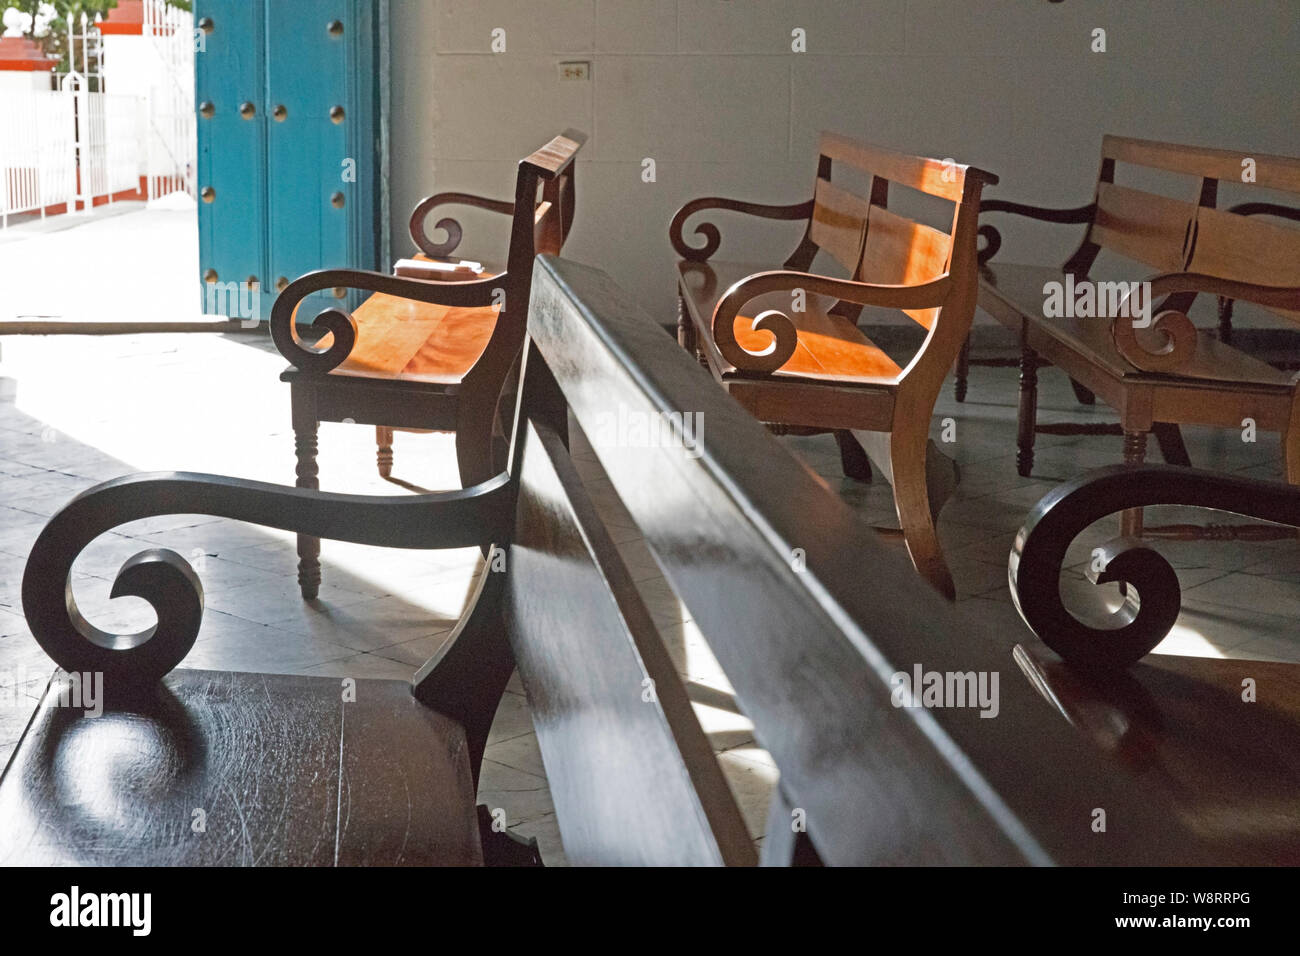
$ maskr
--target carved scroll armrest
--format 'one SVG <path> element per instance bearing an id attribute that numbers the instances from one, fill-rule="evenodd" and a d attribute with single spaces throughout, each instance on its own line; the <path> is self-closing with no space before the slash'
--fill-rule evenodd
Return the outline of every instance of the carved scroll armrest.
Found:
<path id="1" fill-rule="evenodd" d="M 695 227 L 694 234 L 705 238 L 705 244 L 697 249 L 688 245 L 682 235 L 686 220 L 695 213 L 709 209 L 717 209 L 737 212 L 765 219 L 788 221 L 808 220 L 812 214 L 814 206 L 813 200 L 787 205 L 771 205 L 745 202 L 718 197 L 703 197 L 688 202 L 677 211 L 670 224 L 670 240 L 674 249 L 680 257 L 688 261 L 700 262 L 707 261 L 719 248 L 721 240 L 719 229 L 712 223 L 704 222 Z"/>
<path id="2" fill-rule="evenodd" d="M 790 359 L 797 345 L 797 328 L 788 314 L 776 309 L 765 310 L 753 319 L 752 329 L 770 332 L 774 341 L 763 352 L 755 353 L 743 349 L 736 340 L 734 330 L 735 320 L 747 303 L 759 296 L 773 292 L 801 290 L 805 293 L 827 295 L 858 304 L 897 309 L 920 309 L 937 307 L 943 304 L 951 284 L 947 273 L 928 283 L 916 285 L 888 285 L 859 282 L 788 270 L 775 270 L 753 274 L 732 285 L 718 302 L 713 314 L 712 329 L 714 341 L 724 358 L 739 370 L 766 373 L 776 371 Z"/>
<path id="3" fill-rule="evenodd" d="M 432 195 L 421 200 L 414 209 L 410 219 L 409 228 L 413 241 L 423 253 L 433 258 L 444 258 L 450 256 L 458 246 L 463 236 L 462 227 L 456 219 L 449 217 L 440 218 L 433 228 L 445 230 L 448 239 L 440 243 L 430 240 L 426 227 L 426 218 L 433 209 L 442 205 L 463 205 L 506 215 L 513 215 L 514 206 L 513 202 L 492 199 L 461 192 L 445 192 Z"/>
<path id="4" fill-rule="evenodd" d="M 1057 209 L 996 199 L 987 199 L 980 203 L 980 214 L 996 212 L 1006 213 L 1051 223 L 1077 224 L 1091 222 L 1096 210 L 1095 203 L 1066 209 Z M 978 236 L 985 238 L 986 244 L 978 253 L 978 262 L 982 265 L 993 257 L 1000 249 L 1002 242 L 999 231 L 990 224 L 981 224 L 978 230 Z"/>
<path id="5" fill-rule="evenodd" d="M 1111 321 L 1112 336 L 1117 348 L 1127 361 L 1140 370 L 1154 372 L 1177 372 L 1194 354 L 1198 337 L 1197 330 L 1185 312 L 1175 308 L 1162 309 L 1149 304 L 1156 300 L 1187 293 L 1207 293 L 1226 299 L 1240 300 L 1271 308 L 1300 310 L 1300 287 L 1268 286 L 1195 273 L 1174 273 L 1157 276 L 1150 281 L 1149 294 L 1140 294 L 1138 304 L 1145 298 L 1145 309 L 1123 306 Z M 1164 336 L 1161 346 L 1154 350 L 1147 348 L 1134 330 L 1150 328 Z"/>
<path id="6" fill-rule="evenodd" d="M 341 364 L 351 352 L 356 340 L 357 325 L 350 313 L 340 307 L 329 307 L 317 314 L 310 325 L 333 334 L 331 343 L 324 350 L 305 344 L 299 337 L 295 326 L 294 311 L 305 297 L 320 290 L 332 288 L 350 288 L 382 293 L 418 301 L 457 307 L 489 306 L 500 300 L 499 291 L 506 283 L 506 274 L 468 281 L 426 281 L 361 270 L 335 269 L 307 273 L 288 285 L 274 302 L 270 323 L 273 341 L 283 356 L 298 369 L 308 374 L 324 374 Z"/>
<path id="7" fill-rule="evenodd" d="M 1165 504 L 1201 507 L 1300 528 L 1300 489 L 1284 483 L 1259 480 L 1182 467 L 1154 466 L 1113 466 L 1091 472 L 1055 488 L 1034 507 L 1016 537 L 1009 560 L 1009 583 L 1013 599 L 1025 623 L 1049 646 L 1069 662 L 1082 667 L 1107 670 L 1124 668 L 1140 659 L 1164 639 L 1176 623 L 1182 602 L 1178 577 L 1167 561 L 1142 540 L 1116 538 L 1092 552 L 1088 576 L 1093 583 L 1124 582 L 1127 586 L 1124 604 L 1114 613 L 1110 628 L 1083 623 L 1064 606 L 1058 584 L 1071 541 L 1096 521 L 1128 508 Z"/>
<path id="8" fill-rule="evenodd" d="M 163 549 L 145 550 L 126 561 L 113 582 L 111 597 L 130 595 L 145 599 L 157 614 L 157 624 L 143 631 L 124 635 L 107 633 L 87 621 L 78 610 L 71 588 L 71 568 L 80 551 L 99 535 L 126 522 L 163 514 L 207 514 L 319 537 L 371 545 L 405 548 L 458 548 L 504 541 L 512 516 L 514 487 L 505 473 L 468 489 L 410 496 L 368 496 L 336 494 L 216 476 L 182 473 L 154 473 L 112 479 L 77 496 L 48 522 L 31 551 L 22 581 L 23 608 L 33 634 L 44 650 L 66 671 L 97 672 L 131 685 L 156 681 L 182 661 L 197 637 L 203 606 L 203 588 L 192 567 L 177 553 Z"/>

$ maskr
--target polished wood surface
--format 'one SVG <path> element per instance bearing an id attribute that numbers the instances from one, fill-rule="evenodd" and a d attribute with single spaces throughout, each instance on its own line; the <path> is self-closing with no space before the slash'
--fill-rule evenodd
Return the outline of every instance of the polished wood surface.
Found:
<path id="1" fill-rule="evenodd" d="M 357 343 L 347 357 L 335 370 L 335 374 L 397 379 L 450 385 L 460 382 L 481 356 L 495 328 L 498 309 L 494 307 L 458 308 L 375 293 L 354 312 L 358 327 Z"/>
<path id="2" fill-rule="evenodd" d="M 953 484 L 927 481 L 935 466 L 927 431 L 941 382 L 961 350 L 975 310 L 976 218 L 983 186 L 997 181 L 991 174 L 952 162 L 902 154 L 824 132 L 811 201 L 789 206 L 765 206 L 711 198 L 694 200 L 679 209 L 670 226 L 670 239 L 679 254 L 679 339 L 745 407 L 775 429 L 835 430 L 845 466 L 856 477 L 870 477 L 865 458 L 891 479 L 900 526 L 917 570 L 945 595 L 956 595 L 933 523 L 944 502 L 930 500 L 930 489 Z M 706 261 L 721 244 L 720 231 L 707 221 L 695 228 L 706 240 L 703 249 L 686 245 L 682 233 L 690 217 L 707 209 L 723 209 L 776 219 L 807 218 L 804 237 L 779 270 L 771 265 Z M 901 310 L 929 333 L 917 353 L 900 364 L 859 331 L 856 321 L 864 305 Z M 945 233 L 888 209 L 891 183 L 953 203 L 952 227 Z M 831 180 L 835 166 L 843 165 L 868 182 L 864 196 Z M 851 277 L 840 279 L 809 271 L 818 251 L 832 257 Z"/>
<path id="3" fill-rule="evenodd" d="M 59 704 L 60 676 L 47 690 L 0 784 L 0 865 L 241 866 L 475 865 L 483 862 L 462 728 L 412 699 L 404 681 L 357 680 L 354 701 L 344 702 L 342 681 L 329 678 L 177 670 L 158 685 L 111 697 L 99 717 Z"/>
<path id="4" fill-rule="evenodd" d="M 1017 646 L 1014 658 L 1033 687 L 1099 752 L 1111 760 L 1138 788 L 1172 795 L 1172 810 L 1179 822 L 1228 857 L 1245 858 L 1255 865 L 1300 865 L 1300 668 L 1290 663 L 1152 655 L 1123 675 L 1100 678 L 1072 669 L 1046 649 Z"/>
<path id="5" fill-rule="evenodd" d="M 1017 464 L 1021 475 L 1031 474 L 1037 414 L 1037 367 L 1044 364 L 1056 365 L 1070 376 L 1080 394 L 1101 399 L 1119 412 L 1126 464 L 1142 464 L 1148 432 L 1188 424 L 1239 428 L 1248 417 L 1261 429 L 1281 433 L 1286 480 L 1300 485 L 1300 391 L 1290 375 L 1227 345 L 1232 299 L 1253 302 L 1292 320 L 1300 316 L 1300 230 L 1261 217 L 1264 212 L 1286 221 L 1287 208 L 1270 204 L 1217 208 L 1220 179 L 1239 183 L 1244 153 L 1106 136 L 1093 205 L 1075 210 L 1037 210 L 1017 204 L 988 204 L 987 211 L 1026 214 L 1049 221 L 1088 223 L 1083 242 L 1061 269 L 989 262 L 1002 243 L 993 226 L 980 227 L 989 244 L 981 254 L 980 306 L 1019 336 L 1022 352 Z M 1150 282 L 1150 326 L 1140 329 L 1133 315 L 1049 319 L 1044 314 L 1045 282 L 1084 281 L 1103 248 L 1139 264 L 1129 280 Z M 1187 187 L 1175 197 L 1116 184 L 1117 163 L 1189 176 Z M 1258 167 L 1254 186 L 1300 193 L 1300 159 L 1254 155 Z M 1216 295 L 1220 303 L 1220 335 L 1197 330 L 1186 313 L 1200 294 Z M 1122 531 L 1137 535 L 1144 526 L 1140 510 L 1122 516 Z M 958 393 L 964 394 L 965 359 L 959 363 Z M 1054 433 L 1077 432 L 1081 426 L 1056 426 Z M 1174 531 L 1185 538 L 1191 531 L 1185 524 Z"/>

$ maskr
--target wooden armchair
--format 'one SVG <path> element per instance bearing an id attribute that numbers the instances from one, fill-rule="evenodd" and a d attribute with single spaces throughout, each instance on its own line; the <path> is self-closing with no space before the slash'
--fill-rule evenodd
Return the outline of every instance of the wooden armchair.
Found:
<path id="1" fill-rule="evenodd" d="M 297 459 L 297 488 L 318 488 L 317 435 L 319 421 L 346 421 L 377 426 L 380 474 L 390 471 L 392 428 L 454 431 L 461 484 L 467 488 L 500 472 L 509 426 L 497 412 L 523 341 L 533 263 L 537 252 L 559 253 L 571 227 L 575 208 L 575 158 L 586 136 L 570 129 L 519 162 L 514 201 L 509 203 L 458 193 L 439 193 L 418 203 L 410 221 L 413 240 L 428 257 L 447 257 L 457 248 L 463 232 L 455 219 L 443 218 L 436 225 L 449 235 L 441 244 L 428 238 L 424 220 L 437 207 L 450 204 L 470 205 L 513 217 L 506 272 L 465 281 L 426 281 L 355 270 L 323 270 L 304 275 L 287 286 L 272 308 L 271 333 L 280 352 L 293 364 L 280 377 L 290 383 Z M 314 347 L 303 342 L 296 327 L 296 309 L 306 295 L 328 288 L 374 291 L 352 316 L 338 308 L 321 311 L 310 324 L 327 333 Z M 320 585 L 319 540 L 309 535 L 299 535 L 299 584 L 304 598 L 316 598 Z M 510 410 L 508 397 L 500 407 Z"/>
<path id="2" fill-rule="evenodd" d="M 713 198 L 697 199 L 680 208 L 670 227 L 671 242 L 679 255 L 679 341 L 695 352 L 730 395 L 776 432 L 835 432 L 847 475 L 868 478 L 867 457 L 890 479 L 902 532 L 916 569 L 949 598 L 956 593 L 934 528 L 937 515 L 956 481 L 950 464 L 946 474 L 928 437 L 934 402 L 971 325 L 976 295 L 976 222 L 982 189 L 997 177 L 972 167 L 888 151 L 825 132 L 822 137 L 812 200 L 788 206 L 767 206 Z M 710 262 L 722 239 L 711 222 L 695 228 L 706 240 L 700 249 L 686 244 L 682 234 L 687 218 L 706 209 L 732 210 L 770 219 L 807 221 L 804 238 L 779 270 L 762 263 Z M 902 367 L 860 331 L 855 322 L 864 305 L 901 310 L 927 331 L 923 345 Z M 890 183 L 951 202 L 953 216 L 948 230 L 934 229 L 888 209 Z M 865 175 L 871 186 L 864 197 L 830 181 L 834 164 L 843 164 Z M 848 280 L 809 272 L 818 251 L 825 251 L 852 275 Z"/>

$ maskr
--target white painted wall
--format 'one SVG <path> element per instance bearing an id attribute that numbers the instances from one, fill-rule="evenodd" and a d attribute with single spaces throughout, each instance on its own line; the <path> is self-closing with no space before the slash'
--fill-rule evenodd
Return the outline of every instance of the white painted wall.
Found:
<path id="1" fill-rule="evenodd" d="M 1284 0 L 888 0 L 391 0 L 393 254 L 411 248 L 404 228 L 413 203 L 433 190 L 465 190 L 509 198 L 515 161 L 567 125 L 591 134 L 580 165 L 577 223 L 567 254 L 603 267 L 666 323 L 675 313 L 668 221 L 681 203 L 702 193 L 778 203 L 807 199 L 814 171 L 816 134 L 827 127 L 880 144 L 975 164 L 1001 175 L 996 195 L 1054 206 L 1089 201 L 1103 131 L 1266 153 L 1300 154 L 1300 87 L 1295 76 L 1300 43 L 1300 2 Z M 723 258 L 783 257 L 798 239 L 797 227 L 721 217 Z M 1078 227 L 1007 226 L 1006 252 L 1064 258 L 1078 241 Z M 502 255 L 507 233 L 504 220 L 467 212 L 465 254 L 478 258 Z M 566 58 L 592 61 L 591 81 L 561 82 L 556 65 Z M 642 159 L 656 159 L 657 183 L 641 182 Z M 791 52 L 791 30 L 806 30 L 807 53 Z M 1106 29 L 1107 52 L 1091 53 L 1092 30 Z M 492 29 L 506 30 L 506 53 L 491 53 Z"/>
<path id="2" fill-rule="evenodd" d="M 0 93 L 13 92 L 25 92 L 33 90 L 46 91 L 51 90 L 51 73 L 39 71 L 0 71 Z"/>

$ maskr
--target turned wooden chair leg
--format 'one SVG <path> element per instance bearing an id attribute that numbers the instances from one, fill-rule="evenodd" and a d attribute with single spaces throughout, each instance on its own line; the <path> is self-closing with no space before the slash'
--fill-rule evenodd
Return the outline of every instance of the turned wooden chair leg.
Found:
<path id="1" fill-rule="evenodd" d="M 834 435 L 840 451 L 842 468 L 846 477 L 857 480 L 868 482 L 872 481 L 872 470 L 869 458 L 862 446 L 849 430 L 835 430 Z"/>
<path id="2" fill-rule="evenodd" d="M 965 401 L 968 389 L 968 380 L 970 364 L 971 334 L 968 334 L 963 343 L 956 362 L 954 388 L 955 400 L 960 403 Z"/>
<path id="3" fill-rule="evenodd" d="M 1123 454 L 1124 464 L 1137 466 L 1144 463 L 1147 443 L 1147 431 L 1124 430 Z M 1143 508 L 1132 508 L 1121 511 L 1120 524 L 1120 533 L 1122 537 L 1138 537 L 1142 536 L 1143 520 Z"/>
<path id="4" fill-rule="evenodd" d="M 393 463 L 393 447 L 394 433 L 392 428 L 376 425 L 377 461 L 379 476 L 386 479 L 391 476 Z"/>
<path id="5" fill-rule="evenodd" d="M 898 423 L 889 441 L 893 491 L 897 513 L 909 554 L 917 571 L 949 600 L 956 600 L 955 586 L 941 549 L 935 521 L 938 508 L 943 502 L 931 502 L 930 491 L 932 476 L 928 467 L 929 439 L 924 429 L 903 427 L 900 432 Z"/>
<path id="6" fill-rule="evenodd" d="M 1018 413 L 1017 468 L 1018 474 L 1023 477 L 1030 477 L 1033 467 L 1036 419 L 1038 359 L 1034 351 L 1023 345 L 1020 364 L 1020 384 Z"/>
<path id="7" fill-rule="evenodd" d="M 296 461 L 296 488 L 319 489 L 317 456 L 318 448 L 318 423 L 314 392 L 295 388 L 292 397 Z M 320 551 L 320 538 L 299 534 L 297 538 L 297 552 L 299 557 L 298 580 L 303 598 L 309 600 L 318 597 L 321 580 Z"/>

